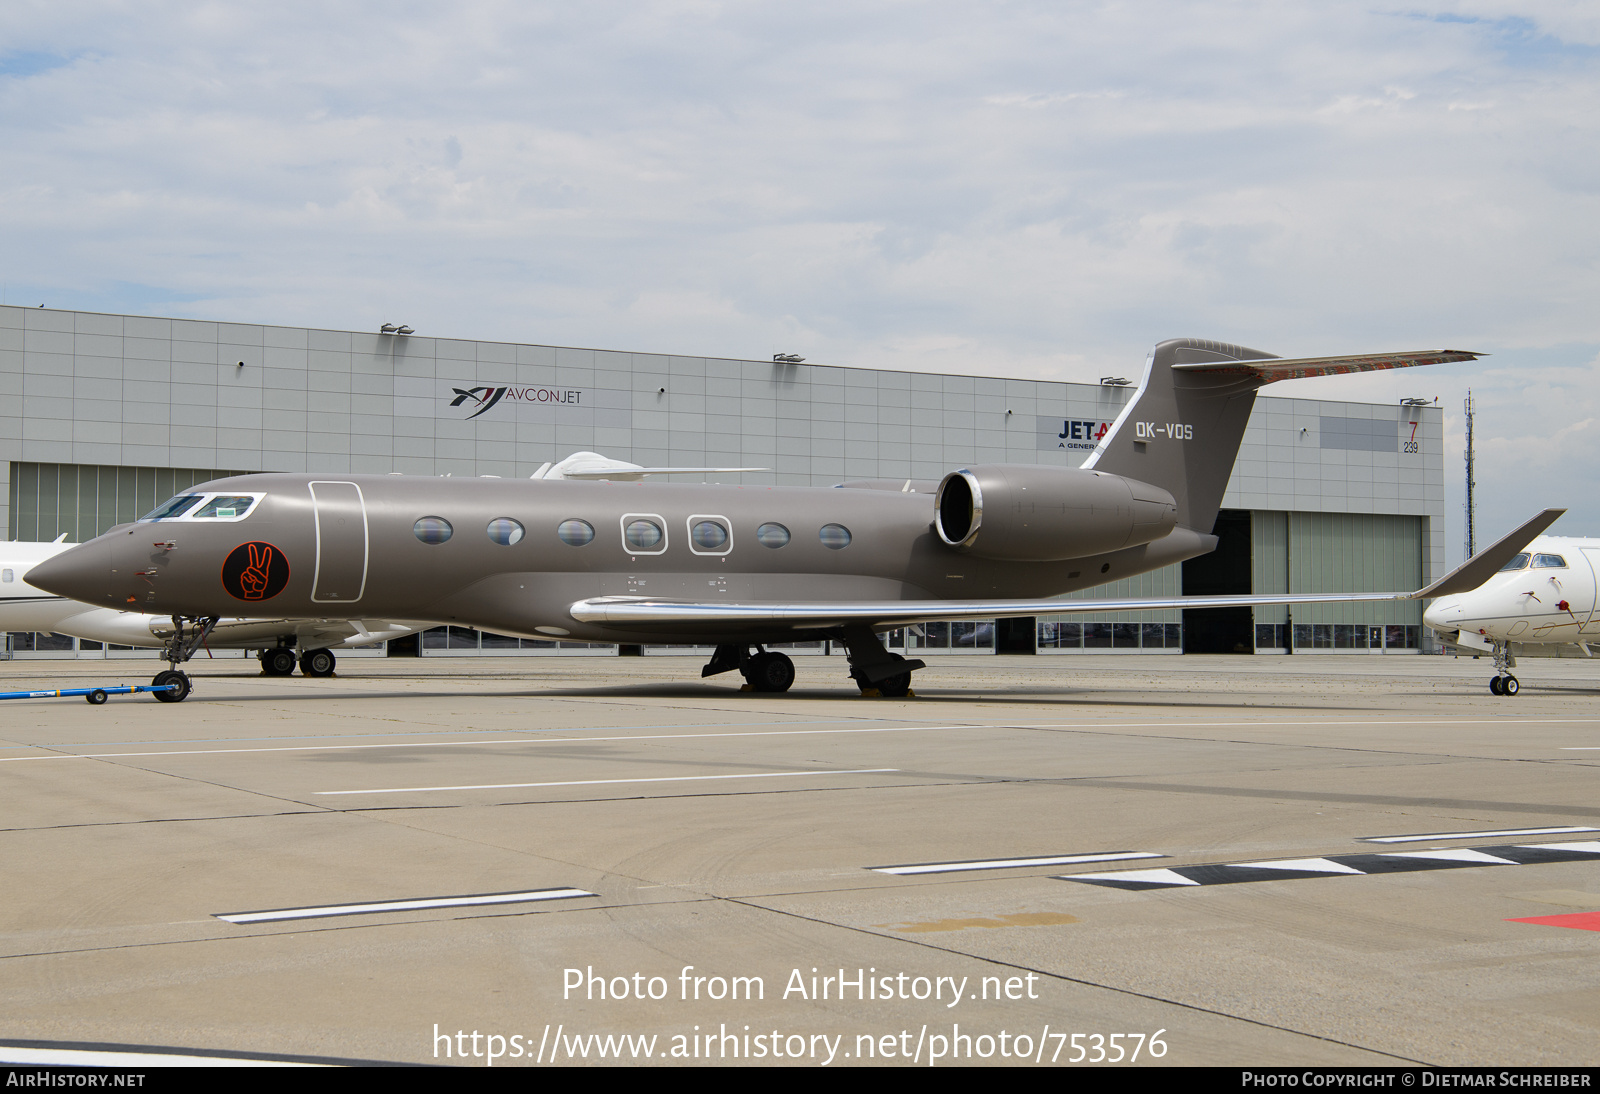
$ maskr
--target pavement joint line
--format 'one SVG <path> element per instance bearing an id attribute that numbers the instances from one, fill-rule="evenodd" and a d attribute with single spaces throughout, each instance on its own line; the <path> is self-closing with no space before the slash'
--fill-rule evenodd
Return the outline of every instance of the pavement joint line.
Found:
<path id="1" fill-rule="evenodd" d="M 1334 1037 L 1307 1031 L 1170 997 L 1047 970 L 986 954 L 979 954 L 938 944 L 926 938 L 883 933 L 879 931 L 758 903 L 751 898 L 720 897 L 716 899 L 744 907 L 883 939 L 889 939 L 967 960 L 1036 974 L 1054 980 L 1173 1006 L 1193 1012 L 1304 1037 L 1422 1066 L 1435 1066 L 1428 1061 Z"/>
<path id="2" fill-rule="evenodd" d="M 52 753 L 48 755 L 0 757 L 0 763 L 64 759 L 127 758 L 193 755 L 214 755 L 398 748 L 443 748 L 506 745 L 570 743 L 595 743 L 654 740 L 688 740 L 714 738 L 750 738 L 805 735 L 838 735 L 962 730 L 974 728 L 966 725 L 940 725 L 936 726 L 898 726 L 819 730 L 783 730 L 718 733 L 633 735 L 612 737 L 543 736 L 535 738 L 508 738 L 480 741 L 393 742 L 378 744 L 342 745 L 302 745 L 244 749 L 165 750 L 119 753 Z M 43 748 L 53 746 L 17 746 Z"/>
<path id="3" fill-rule="evenodd" d="M 896 773 L 899 769 L 819 769 L 779 772 L 762 772 L 693 776 L 643 777 L 636 778 L 495 784 L 324 791 L 315 793 L 325 796 L 509 789 L 676 782 L 866 774 L 873 773 Z"/>
<path id="4" fill-rule="evenodd" d="M 0 757 L 0 763 L 63 759 L 120 758 L 241 753 L 260 753 L 416 747 L 463 747 L 504 744 L 586 743 L 639 740 L 683 740 L 728 737 L 749 738 L 802 735 L 843 735 L 873 733 L 1011 729 L 1016 730 L 1053 729 L 1074 729 L 1104 731 L 1133 728 L 1272 728 L 1336 725 L 1384 726 L 1389 725 L 1489 724 L 1593 721 L 1597 719 L 1495 719 L 1473 720 L 1447 719 L 1394 721 L 1382 722 L 1362 719 L 1327 721 L 1169 723 L 959 723 L 923 726 L 874 726 L 819 730 L 776 730 L 735 733 L 658 734 L 605 737 L 549 736 L 472 741 L 394 742 L 358 745 L 302 745 L 247 749 L 200 749 L 115 753 L 62 753 L 52 751 L 50 755 Z M 57 749 L 84 745 L 21 744 L 0 746 L 6 749 Z M 762 726 L 765 722 L 733 723 Z M 1366 751 L 1350 746 L 1340 746 L 1355 751 Z"/>
<path id="5" fill-rule="evenodd" d="M 0 745 L 0 748 L 27 747 L 51 747 L 62 748 L 116 745 L 202 744 L 226 742 L 304 740 L 326 740 L 367 737 L 390 737 L 408 735 L 400 731 L 389 731 L 380 733 L 346 734 L 295 734 L 284 736 L 248 738 L 208 738 L 186 739 L 133 740 L 103 742 L 72 742 L 49 746 L 15 745 Z M 652 723 L 643 725 L 578 727 L 550 731 L 571 733 L 593 730 L 607 730 L 662 729 L 671 727 L 671 723 Z M 817 719 L 797 720 L 781 724 L 790 725 L 810 725 L 849 724 L 876 721 L 881 719 L 864 718 L 860 719 Z M 736 722 L 683 723 L 681 728 L 733 727 L 743 725 L 770 725 L 770 721 Z M 497 731 L 487 729 L 462 731 L 428 729 L 415 731 L 415 736 L 434 735 L 451 732 L 465 732 L 484 733 Z M 520 729 L 515 732 L 527 732 Z"/>

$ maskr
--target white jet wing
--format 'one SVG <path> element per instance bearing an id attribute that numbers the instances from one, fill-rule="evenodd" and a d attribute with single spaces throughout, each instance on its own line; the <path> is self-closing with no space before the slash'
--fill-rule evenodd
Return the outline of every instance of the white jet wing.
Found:
<path id="1" fill-rule="evenodd" d="M 1432 585 L 1411 592 L 1255 595 L 1067 600 L 918 601 L 781 603 L 777 602 L 703 603 L 647 597 L 611 596 L 580 600 L 569 607 L 570 614 L 577 622 L 634 628 L 655 626 L 710 631 L 765 625 L 801 631 L 856 627 L 883 629 L 920 623 L 1099 612 L 1419 600 L 1458 593 L 1478 586 L 1566 511 L 1561 509 L 1545 510 Z"/>

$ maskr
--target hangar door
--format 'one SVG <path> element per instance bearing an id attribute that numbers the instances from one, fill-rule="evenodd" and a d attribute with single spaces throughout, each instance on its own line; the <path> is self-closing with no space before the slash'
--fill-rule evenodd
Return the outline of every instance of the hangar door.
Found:
<path id="1" fill-rule="evenodd" d="M 1249 595 L 1252 591 L 1252 527 L 1250 510 L 1220 510 L 1212 532 L 1220 540 L 1215 552 L 1185 561 L 1182 565 L 1182 592 L 1184 596 Z M 1188 609 L 1183 612 L 1183 653 L 1254 653 L 1254 621 L 1250 607 L 1235 608 Z"/>

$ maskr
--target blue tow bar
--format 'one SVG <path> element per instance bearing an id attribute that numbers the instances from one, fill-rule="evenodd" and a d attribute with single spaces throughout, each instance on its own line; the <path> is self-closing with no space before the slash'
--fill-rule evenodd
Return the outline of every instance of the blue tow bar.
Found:
<path id="1" fill-rule="evenodd" d="M 164 685 L 121 685 L 105 687 L 89 688 L 10 692 L 0 693 L 0 700 L 83 696 L 91 705 L 100 705 L 105 703 L 110 694 L 131 694 L 141 692 L 162 693 L 179 690 L 179 685 L 166 684 Z"/>

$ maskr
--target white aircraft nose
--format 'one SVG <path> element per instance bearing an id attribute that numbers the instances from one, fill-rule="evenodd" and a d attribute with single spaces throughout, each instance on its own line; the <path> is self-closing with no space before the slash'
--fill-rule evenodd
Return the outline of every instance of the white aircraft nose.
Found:
<path id="1" fill-rule="evenodd" d="M 1446 630 L 1457 629 L 1464 614 L 1461 597 L 1444 597 L 1431 604 L 1425 612 L 1423 618 L 1424 624 L 1435 630 Z"/>

